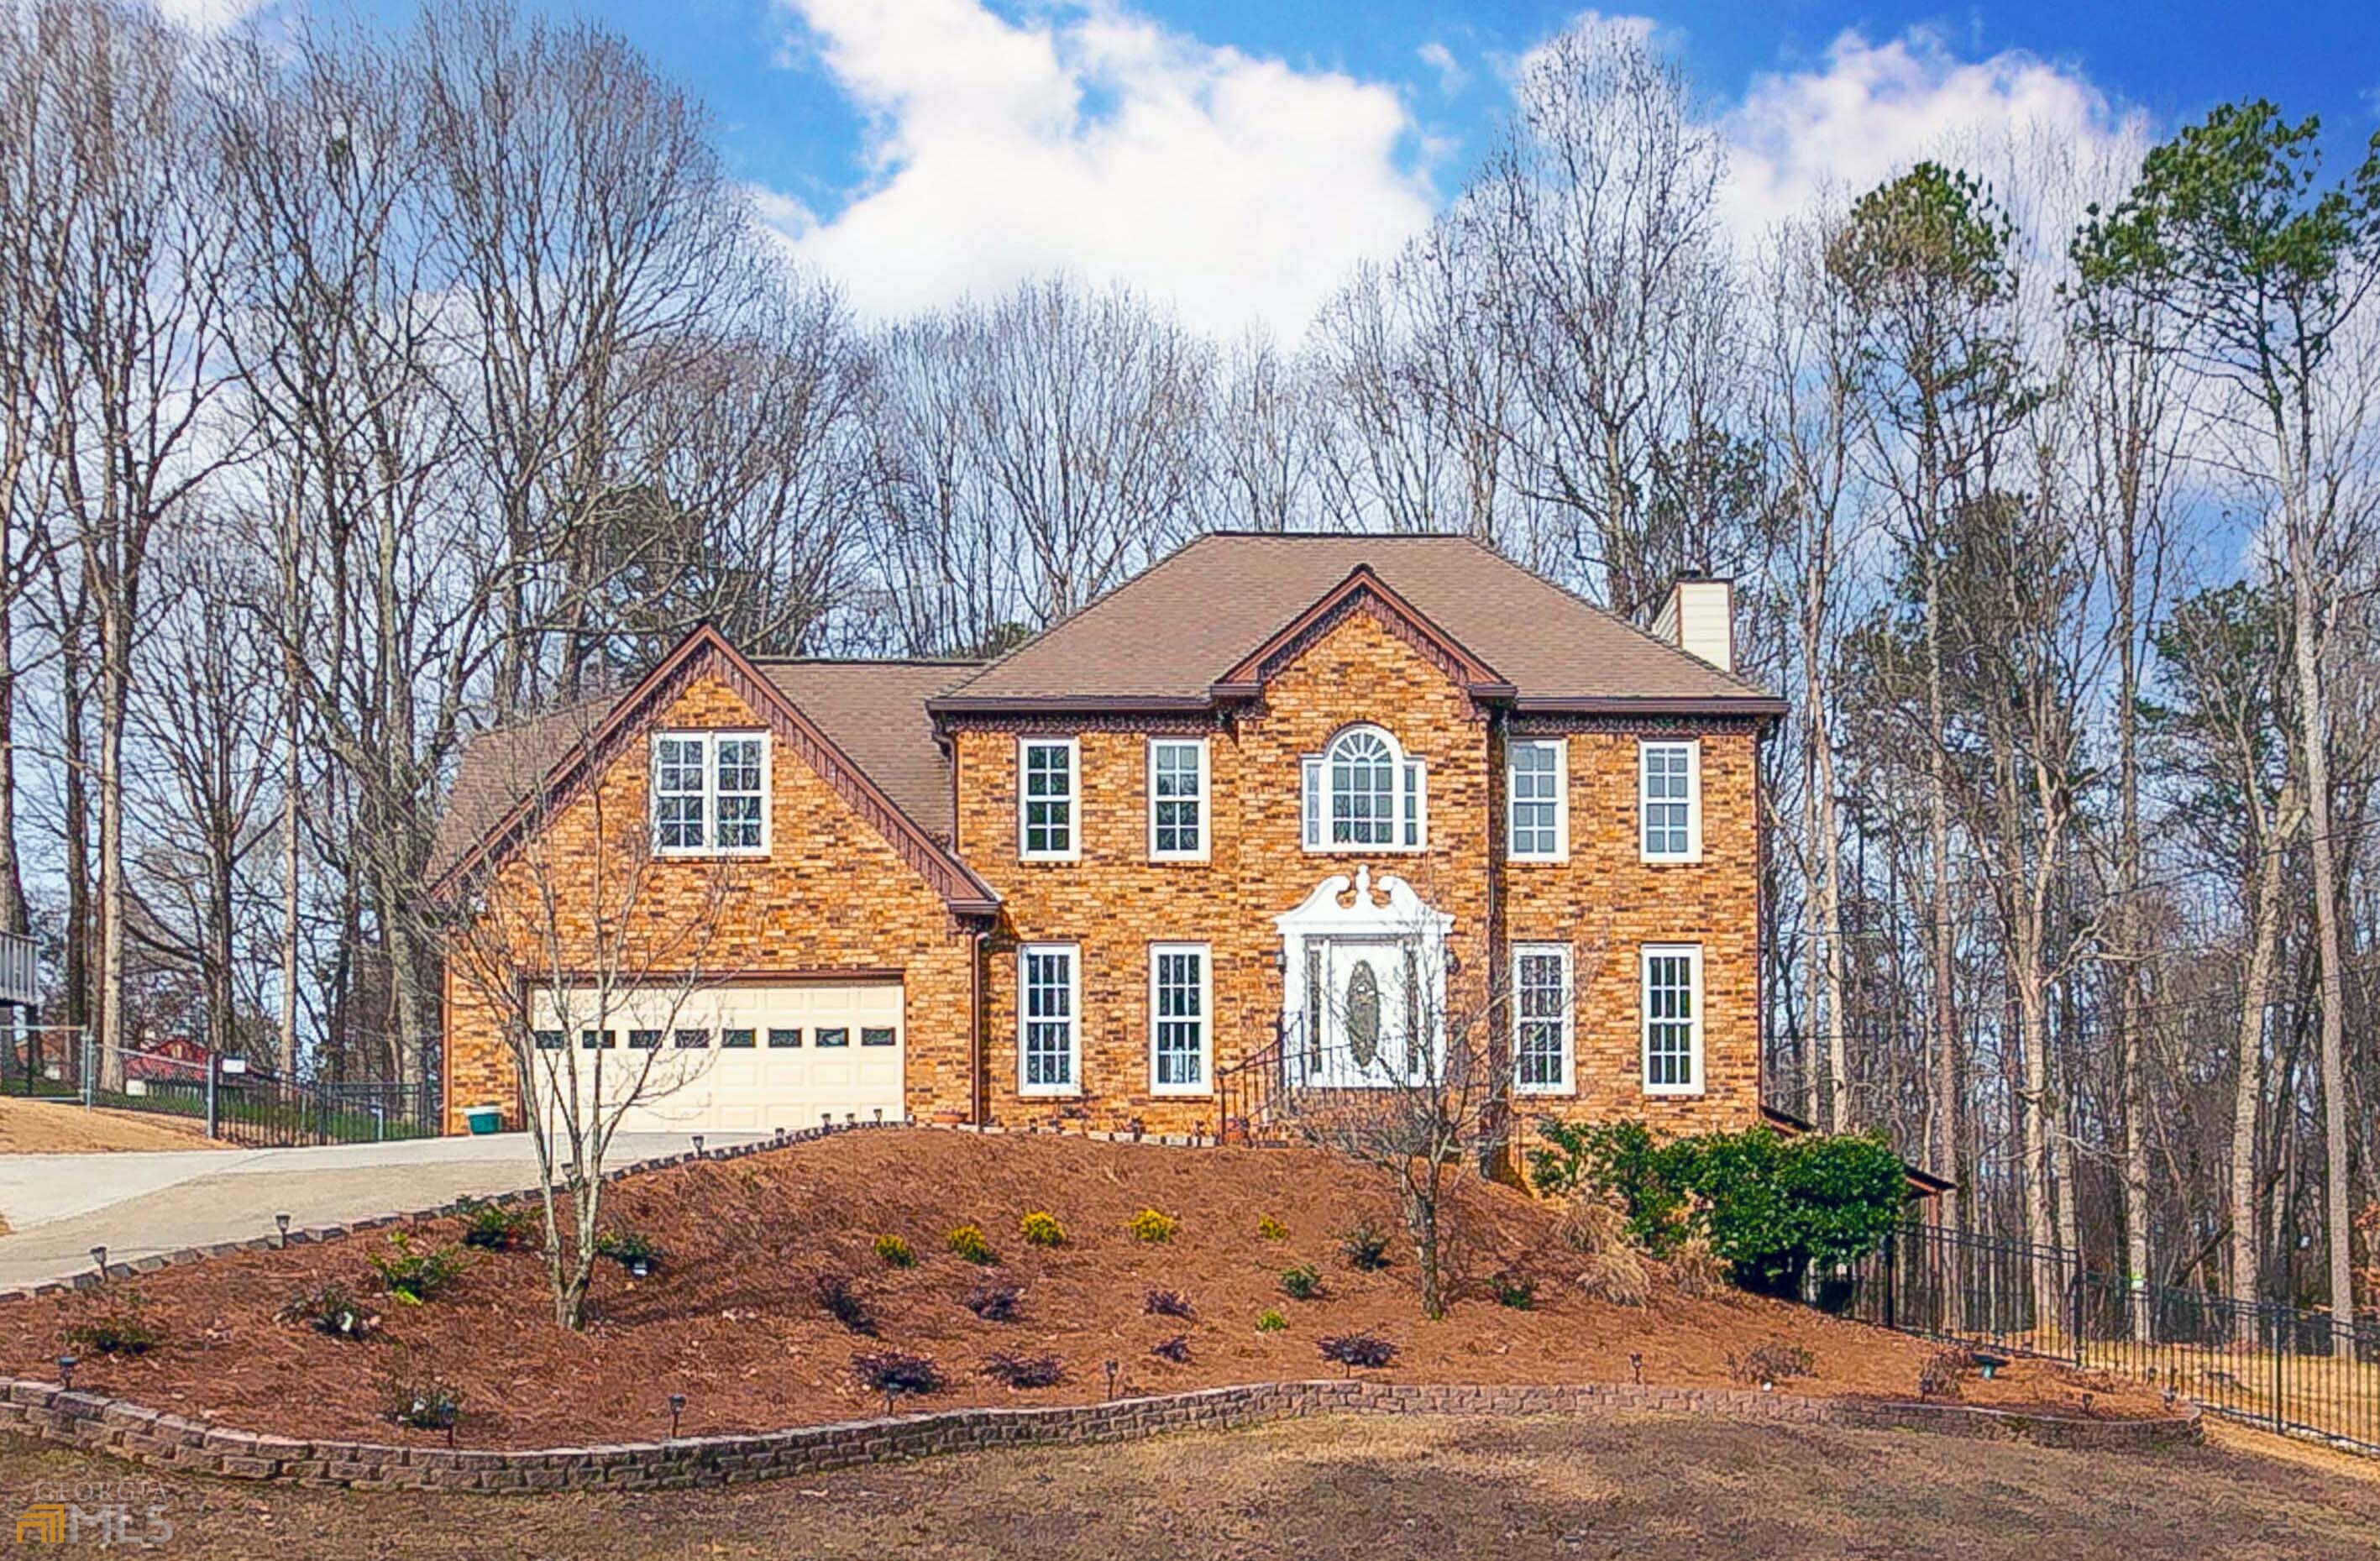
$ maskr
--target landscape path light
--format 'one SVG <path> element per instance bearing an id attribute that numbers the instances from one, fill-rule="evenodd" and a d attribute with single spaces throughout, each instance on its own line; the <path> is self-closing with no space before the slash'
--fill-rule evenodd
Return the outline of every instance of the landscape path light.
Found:
<path id="1" fill-rule="evenodd" d="M 292 1216 L 285 1212 L 275 1213 L 274 1219 L 279 1232 L 279 1246 L 286 1248 L 288 1232 Z"/>
<path id="2" fill-rule="evenodd" d="M 94 1263 L 98 1279 L 103 1282 L 107 1273 L 107 1248 L 103 1243 L 90 1248 L 90 1253 Z"/>
<path id="3" fill-rule="evenodd" d="M 671 1420 L 671 1439 L 678 1439 L 680 1419 L 686 1402 L 686 1395 L 674 1392 L 667 1396 Z"/>
<path id="4" fill-rule="evenodd" d="M 77 1358 L 70 1353 L 58 1356 L 55 1362 L 59 1372 L 62 1386 L 70 1391 L 73 1386 L 73 1373 L 78 1362 Z"/>

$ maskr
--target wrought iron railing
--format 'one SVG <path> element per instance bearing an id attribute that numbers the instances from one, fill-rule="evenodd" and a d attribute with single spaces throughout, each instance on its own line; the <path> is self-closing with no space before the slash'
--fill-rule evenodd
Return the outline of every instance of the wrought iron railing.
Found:
<path id="1" fill-rule="evenodd" d="M 1873 1255 L 1830 1276 L 1815 1277 L 1808 1299 L 1831 1311 L 1886 1327 L 2017 1353 L 2046 1356 L 2164 1388 L 2223 1415 L 2363 1452 L 2380 1454 L 2380 1323 L 2267 1302 L 2243 1302 L 2201 1290 L 2138 1282 L 2089 1268 L 2071 1252 L 1923 1225 L 1897 1228 Z"/>

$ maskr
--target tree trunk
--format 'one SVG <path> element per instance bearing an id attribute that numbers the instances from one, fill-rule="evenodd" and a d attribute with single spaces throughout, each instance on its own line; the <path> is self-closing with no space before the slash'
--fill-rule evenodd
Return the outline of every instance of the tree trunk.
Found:
<path id="1" fill-rule="evenodd" d="M 2237 1054 L 2230 1148 L 2230 1294 L 2236 1301 L 2252 1305 L 2261 1299 L 2262 1229 L 2257 1217 L 2256 1146 L 2263 1105 L 2263 1060 L 2265 1021 L 2278 931 L 2284 865 L 2280 830 L 2265 830 L 2258 840 L 2261 851 L 2251 892 L 2251 947 L 2241 993 L 2236 1044 Z"/>
<path id="2" fill-rule="evenodd" d="M 2301 519 L 2290 527 L 2289 544 L 2294 651 L 2301 708 L 2301 740 L 2319 960 L 2320 1011 L 2318 1062 L 2324 1104 L 2325 1223 L 2330 1309 L 2344 1321 L 2353 1318 L 2352 1218 L 2350 1202 L 2344 1029 L 2344 958 L 2330 792 L 2327 699 L 2321 669 L 2321 627 L 2311 542 Z M 2349 1332 L 2335 1330 L 2335 1348 L 2343 1351 L 2352 1348 Z"/>
<path id="3" fill-rule="evenodd" d="M 134 1039 L 124 1029 L 125 926 L 129 900 L 124 881 L 123 743 L 128 694 L 130 625 L 126 604 L 111 589 L 101 598 L 101 744 L 99 768 L 101 915 L 100 1000 L 99 1029 L 103 1049 L 99 1061 L 102 1088 L 120 1093 L 125 1080 L 125 1057 Z"/>

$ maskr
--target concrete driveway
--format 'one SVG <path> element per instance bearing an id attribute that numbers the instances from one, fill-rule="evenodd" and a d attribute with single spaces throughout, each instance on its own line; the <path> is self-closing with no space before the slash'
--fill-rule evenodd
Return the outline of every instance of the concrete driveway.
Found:
<path id="1" fill-rule="evenodd" d="M 296 1149 L 0 1156 L 0 1212 L 12 1228 L 0 1241 L 0 1290 L 66 1278 L 91 1268 L 91 1248 L 104 1244 L 111 1264 L 186 1248 L 274 1234 L 276 1214 L 288 1213 L 293 1228 L 339 1223 L 436 1206 L 466 1194 L 485 1195 L 531 1187 L 538 1181 L 534 1151 L 526 1133 Z M 616 1167 L 683 1152 L 693 1146 L 686 1133 L 637 1133 L 615 1138 L 608 1164 Z M 726 1145 L 759 1136 L 707 1133 L 706 1144 Z"/>

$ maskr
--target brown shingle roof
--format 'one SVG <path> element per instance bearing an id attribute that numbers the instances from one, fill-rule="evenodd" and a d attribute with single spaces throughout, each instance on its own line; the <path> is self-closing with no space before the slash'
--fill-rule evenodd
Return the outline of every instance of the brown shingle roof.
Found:
<path id="1" fill-rule="evenodd" d="M 1777 708 L 1766 692 L 1629 624 L 1468 538 L 1456 537 L 1218 533 L 1202 538 L 964 682 L 937 705 L 950 710 L 1039 701 L 1196 702 L 1245 657 L 1363 566 L 1432 623 L 1513 686 L 1520 706 L 1593 703 Z"/>
<path id="2" fill-rule="evenodd" d="M 613 706 L 619 696 L 607 695 L 480 732 L 466 744 L 434 833 L 428 870 L 430 881 L 440 879 L 494 829 L 516 805 L 535 793 L 552 767 L 575 751 Z"/>
<path id="3" fill-rule="evenodd" d="M 797 659 L 755 661 L 757 669 L 857 765 L 894 804 L 927 832 L 946 842 L 953 834 L 951 769 L 926 708 L 926 700 L 945 692 L 980 669 L 981 663 L 967 661 L 870 661 Z"/>

